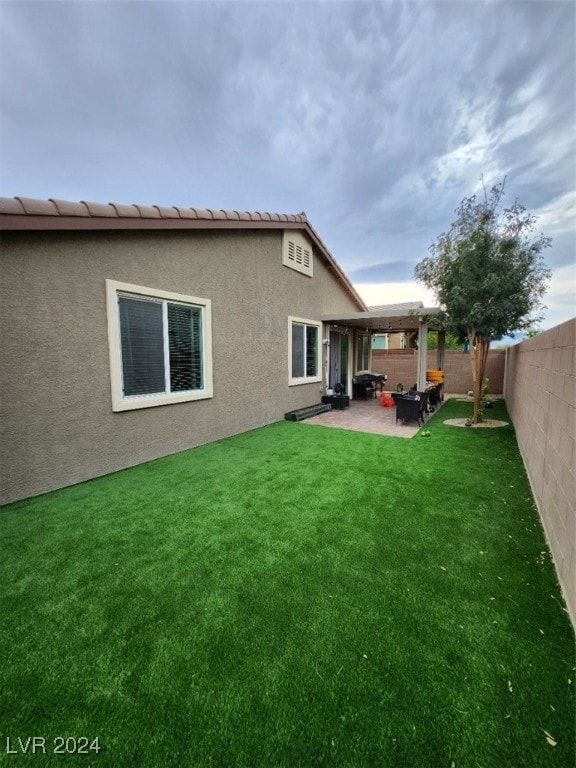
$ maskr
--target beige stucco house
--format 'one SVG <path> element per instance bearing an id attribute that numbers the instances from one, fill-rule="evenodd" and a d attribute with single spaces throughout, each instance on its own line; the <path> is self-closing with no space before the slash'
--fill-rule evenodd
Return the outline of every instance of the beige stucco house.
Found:
<path id="1" fill-rule="evenodd" d="M 340 380 L 350 393 L 353 373 L 370 368 L 370 336 L 360 328 L 326 320 L 366 311 L 366 306 L 304 215 L 288 215 L 15 198 L 0 198 L 0 312 L 2 337 L 0 367 L 1 425 L 0 504 L 32 496 L 278 421 L 287 411 L 319 403 L 325 388 Z"/>

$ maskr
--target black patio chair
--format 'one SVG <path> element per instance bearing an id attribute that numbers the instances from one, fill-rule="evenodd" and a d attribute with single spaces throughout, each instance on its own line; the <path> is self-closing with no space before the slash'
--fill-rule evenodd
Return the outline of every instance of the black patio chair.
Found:
<path id="1" fill-rule="evenodd" d="M 396 403 L 396 424 L 399 419 L 403 421 L 412 421 L 416 420 L 419 426 L 424 424 L 424 420 L 428 401 L 428 397 L 427 393 L 418 393 L 414 396 L 404 395 L 398 395 L 394 398 Z"/>
<path id="2" fill-rule="evenodd" d="M 359 378 L 353 378 L 352 382 L 353 384 L 353 395 L 356 400 L 361 398 L 366 400 L 373 397 L 375 390 L 375 386 L 372 382 Z"/>

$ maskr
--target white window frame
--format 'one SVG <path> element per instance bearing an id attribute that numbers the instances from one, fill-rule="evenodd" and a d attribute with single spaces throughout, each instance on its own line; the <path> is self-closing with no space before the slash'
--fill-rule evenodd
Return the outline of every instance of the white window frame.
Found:
<path id="1" fill-rule="evenodd" d="M 112 403 L 112 411 L 117 412 L 213 398 L 212 341 L 211 300 L 106 279 L 106 296 Z M 147 299 L 156 299 L 165 302 L 175 302 L 200 308 L 202 313 L 202 345 L 203 385 L 201 389 L 140 395 L 124 396 L 122 380 L 122 357 L 120 320 L 118 299 L 121 294 L 128 294 Z"/>
<path id="2" fill-rule="evenodd" d="M 322 354 L 322 323 L 317 321 L 290 316 L 288 319 L 288 370 L 289 386 L 321 382 L 322 378 L 321 356 Z M 316 366 L 317 374 L 313 376 L 294 377 L 292 374 L 292 329 L 294 324 L 298 325 L 315 327 L 317 330 L 317 353 Z M 306 369 L 306 353 L 304 350 L 304 372 Z"/>

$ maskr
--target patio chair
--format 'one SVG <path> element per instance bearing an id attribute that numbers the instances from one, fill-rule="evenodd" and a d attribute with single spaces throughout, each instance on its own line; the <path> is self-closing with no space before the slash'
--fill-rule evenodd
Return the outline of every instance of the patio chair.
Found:
<path id="1" fill-rule="evenodd" d="M 429 400 L 430 405 L 435 407 L 441 403 L 442 397 L 442 388 L 444 384 L 440 383 L 428 390 Z"/>
<path id="2" fill-rule="evenodd" d="M 353 378 L 352 382 L 353 384 L 353 395 L 355 399 L 361 398 L 367 400 L 373 397 L 375 392 L 375 387 L 374 383 L 360 378 Z"/>
<path id="3" fill-rule="evenodd" d="M 398 395 L 394 398 L 396 403 L 396 424 L 399 419 L 403 421 L 417 421 L 418 425 L 424 424 L 424 415 L 426 411 L 426 407 L 428 402 L 428 397 L 427 393 L 417 393 L 416 396 L 404 396 Z"/>
<path id="4" fill-rule="evenodd" d="M 370 385 L 374 387 L 375 391 L 378 391 L 378 386 L 380 393 L 382 393 L 384 385 L 388 378 L 387 375 L 378 373 L 362 373 L 364 374 L 359 374 L 356 378 L 361 381 L 366 382 Z"/>

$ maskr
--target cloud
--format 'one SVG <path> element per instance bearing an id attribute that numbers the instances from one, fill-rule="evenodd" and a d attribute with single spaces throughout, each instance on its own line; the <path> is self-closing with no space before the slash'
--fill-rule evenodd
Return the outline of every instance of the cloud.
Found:
<path id="1" fill-rule="evenodd" d="M 349 276 L 352 281 L 364 284 L 378 284 L 386 282 L 387 280 L 394 283 L 408 281 L 412 278 L 413 268 L 411 262 L 395 261 L 390 261 L 354 270 L 349 272 Z"/>
<path id="2" fill-rule="evenodd" d="M 408 302 L 422 301 L 425 307 L 436 307 L 437 303 L 432 293 L 421 286 L 409 281 L 392 283 L 384 281 L 380 283 L 369 283 L 355 282 L 353 285 L 368 306 L 376 306 Z"/>
<path id="3" fill-rule="evenodd" d="M 544 314 L 544 319 L 541 325 L 543 330 L 551 328 L 575 316 L 574 308 L 575 296 L 574 286 L 576 285 L 576 267 L 574 262 L 555 269 L 550 284 L 549 289 L 543 299 L 543 303 L 546 307 Z"/>

